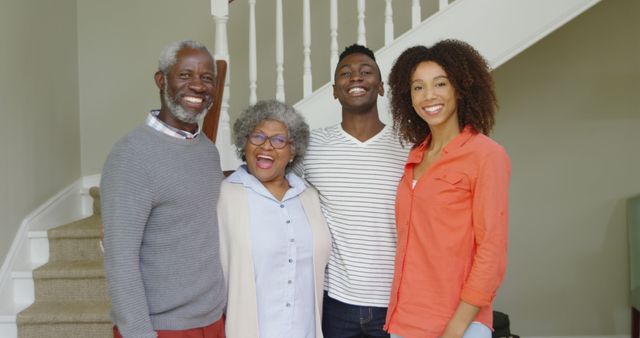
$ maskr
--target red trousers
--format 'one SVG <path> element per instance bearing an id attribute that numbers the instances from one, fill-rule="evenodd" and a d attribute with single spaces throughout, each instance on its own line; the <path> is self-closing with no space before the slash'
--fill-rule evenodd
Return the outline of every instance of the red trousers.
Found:
<path id="1" fill-rule="evenodd" d="M 185 330 L 160 330 L 156 331 L 158 338 L 225 338 L 224 325 L 224 319 L 222 318 L 210 325 L 205 327 Z M 116 326 L 114 326 L 113 331 L 114 338 L 123 338 L 119 332 Z"/>

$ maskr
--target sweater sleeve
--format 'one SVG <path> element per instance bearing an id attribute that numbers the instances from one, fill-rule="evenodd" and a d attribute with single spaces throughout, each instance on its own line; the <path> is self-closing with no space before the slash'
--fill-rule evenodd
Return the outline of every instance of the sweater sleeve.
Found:
<path id="1" fill-rule="evenodd" d="M 150 214 L 153 200 L 152 183 L 143 162 L 131 148 L 121 143 L 116 145 L 106 161 L 102 174 L 101 189 L 102 216 L 104 225 L 105 269 L 112 305 L 112 313 L 114 322 L 123 337 L 150 338 L 157 337 L 151 323 L 142 277 L 140 262 L 140 251 L 146 224 Z"/>
<path id="2" fill-rule="evenodd" d="M 499 151 L 494 151 L 485 158 L 479 171 L 473 195 L 473 224 L 475 236 L 476 250 L 471 270 L 462 290 L 461 298 L 468 303 L 480 307 L 488 305 L 492 302 L 498 288 L 501 283 L 506 269 L 508 228 L 508 200 L 510 173 L 510 161 L 504 149 L 500 147 Z"/>

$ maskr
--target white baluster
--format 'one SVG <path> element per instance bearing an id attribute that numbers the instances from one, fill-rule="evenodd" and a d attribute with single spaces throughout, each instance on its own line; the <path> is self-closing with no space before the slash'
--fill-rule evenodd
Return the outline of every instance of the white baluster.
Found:
<path id="1" fill-rule="evenodd" d="M 443 10 L 444 9 L 449 5 L 449 1 L 447 0 L 439 0 L 439 10 Z"/>
<path id="2" fill-rule="evenodd" d="M 385 15 L 385 45 L 387 45 L 393 41 L 394 37 L 393 11 L 392 6 L 392 0 L 386 0 Z"/>
<path id="3" fill-rule="evenodd" d="M 216 28 L 215 35 L 214 58 L 217 60 L 227 60 L 227 69 L 225 81 L 225 87 L 221 104 L 220 119 L 218 131 L 216 139 L 216 145 L 220 152 L 222 169 L 225 170 L 235 169 L 240 163 L 235 154 L 234 147 L 231 142 L 230 118 L 228 113 L 229 107 L 230 85 L 230 67 L 227 34 L 228 10 L 228 0 L 211 0 L 211 13 L 214 19 Z"/>
<path id="4" fill-rule="evenodd" d="M 358 20 L 358 44 L 365 46 L 366 46 L 366 34 L 365 21 L 364 23 L 365 17 L 365 0 L 358 0 L 357 4 Z"/>
<path id="5" fill-rule="evenodd" d="M 312 91 L 312 79 L 311 62 L 310 55 L 311 51 L 310 24 L 310 5 L 309 0 L 304 0 L 303 5 L 303 52 L 304 56 L 303 77 L 303 97 L 307 97 Z"/>
<path id="6" fill-rule="evenodd" d="M 412 22 L 411 27 L 414 28 L 420 24 L 421 20 L 421 9 L 420 0 L 412 0 L 411 13 L 412 18 Z"/>
<path id="7" fill-rule="evenodd" d="M 330 81 L 333 81 L 334 76 L 334 72 L 337 65 L 339 56 L 338 53 L 338 44 L 337 40 L 338 32 L 337 34 L 338 25 L 337 0 L 331 0 L 330 5 L 330 61 Z"/>
<path id="8" fill-rule="evenodd" d="M 249 101 L 250 105 L 256 104 L 257 100 L 257 62 L 256 39 L 256 25 L 255 8 L 256 0 L 249 0 L 249 68 L 249 84 L 250 94 Z"/>
<path id="9" fill-rule="evenodd" d="M 283 77 L 284 68 L 283 61 L 284 63 L 283 40 L 283 13 L 282 0 L 277 0 L 276 3 L 276 70 L 277 74 L 276 85 L 276 98 L 278 101 L 285 102 L 284 81 L 284 75 Z"/>

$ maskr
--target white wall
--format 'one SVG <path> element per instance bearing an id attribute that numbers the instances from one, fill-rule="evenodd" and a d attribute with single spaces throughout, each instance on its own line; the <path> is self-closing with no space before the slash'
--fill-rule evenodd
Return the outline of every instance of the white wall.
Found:
<path id="1" fill-rule="evenodd" d="M 4 260 L 22 219 L 30 212 L 56 193 L 80 177 L 80 164 L 77 53 L 76 26 L 76 0 L 41 1 L 27 0 L 0 0 L 0 120 L 0 234 L 0 262 Z"/>

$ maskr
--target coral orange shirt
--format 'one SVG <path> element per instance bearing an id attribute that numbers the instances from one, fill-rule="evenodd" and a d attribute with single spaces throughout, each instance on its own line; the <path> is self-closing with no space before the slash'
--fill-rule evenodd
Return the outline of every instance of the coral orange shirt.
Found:
<path id="1" fill-rule="evenodd" d="M 413 167 L 421 162 L 430 141 L 429 137 L 410 152 L 403 176 L 398 187 L 396 203 L 396 218 L 398 237 L 394 278 L 385 328 L 390 332 L 407 338 L 418 337 L 437 337 L 441 335 L 461 300 L 481 308 L 475 320 L 492 328 L 492 302 L 504 275 L 507 257 L 508 217 L 508 196 L 510 172 L 510 161 L 503 147 L 483 134 L 476 133 L 468 126 L 444 147 L 439 158 L 426 169 L 413 188 Z"/>

